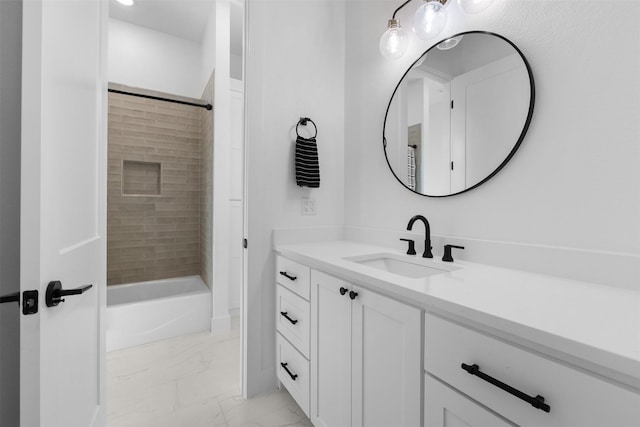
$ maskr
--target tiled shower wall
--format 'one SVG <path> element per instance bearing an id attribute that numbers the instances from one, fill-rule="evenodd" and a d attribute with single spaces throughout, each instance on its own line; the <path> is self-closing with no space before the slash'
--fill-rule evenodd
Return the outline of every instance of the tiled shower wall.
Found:
<path id="1" fill-rule="evenodd" d="M 203 109 L 200 111 L 201 117 L 201 143 L 200 166 L 201 188 L 200 197 L 200 275 L 203 281 L 211 288 L 213 282 L 212 275 L 213 247 L 212 249 L 213 209 L 213 143 L 214 139 L 213 132 L 213 112 Z M 212 74 L 202 96 L 204 102 L 212 103 L 213 97 L 213 74 Z"/>
<path id="2" fill-rule="evenodd" d="M 110 285 L 200 274 L 200 200 L 201 108 L 109 93 L 108 192 L 107 281 Z M 112 88 L 196 102 L 200 101 L 110 84 Z"/>

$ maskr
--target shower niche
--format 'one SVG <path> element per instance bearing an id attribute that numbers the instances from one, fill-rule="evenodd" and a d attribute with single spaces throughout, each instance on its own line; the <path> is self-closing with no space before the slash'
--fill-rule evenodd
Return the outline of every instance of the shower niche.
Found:
<path id="1" fill-rule="evenodd" d="M 161 195 L 161 163 L 155 162 L 145 162 L 139 161 L 123 160 L 122 171 L 122 194 L 132 196 L 157 196 Z"/>

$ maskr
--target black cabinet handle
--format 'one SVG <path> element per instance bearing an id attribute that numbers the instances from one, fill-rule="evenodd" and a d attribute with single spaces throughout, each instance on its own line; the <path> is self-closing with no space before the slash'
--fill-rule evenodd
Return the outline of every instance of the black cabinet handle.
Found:
<path id="1" fill-rule="evenodd" d="M 18 292 L 13 292 L 15 293 L 8 294 L 1 296 L 0 297 L 0 303 L 19 302 L 20 297 L 20 293 Z"/>
<path id="2" fill-rule="evenodd" d="M 292 276 L 288 274 L 284 271 L 280 271 L 279 274 L 289 279 L 290 280 L 294 281 L 298 278 L 296 276 Z"/>
<path id="3" fill-rule="evenodd" d="M 66 300 L 60 297 L 66 296 L 77 295 L 82 294 L 94 286 L 92 285 L 87 285 L 83 287 L 72 289 L 66 290 L 62 289 L 62 283 L 59 281 L 52 281 L 48 284 L 45 295 L 45 300 L 47 307 L 52 307 L 56 306 L 60 303 Z"/>
<path id="4" fill-rule="evenodd" d="M 349 296 L 351 300 L 355 300 L 358 295 L 358 293 L 353 291 L 350 291 L 349 294 Z"/>
<path id="5" fill-rule="evenodd" d="M 297 374 L 293 374 L 287 367 L 288 364 L 286 363 L 280 363 L 281 367 L 282 366 L 292 379 L 294 382 L 298 376 Z"/>
<path id="6" fill-rule="evenodd" d="M 471 375 L 475 375 L 486 381 L 511 394 L 525 401 L 534 407 L 548 413 L 550 410 L 550 406 L 544 402 L 544 397 L 539 395 L 532 397 L 488 375 L 482 372 L 477 364 L 469 365 L 462 363 L 461 367 Z"/>
<path id="7" fill-rule="evenodd" d="M 348 289 L 343 287 L 340 287 L 339 291 L 342 296 L 343 296 L 347 293 Z"/>
<path id="8" fill-rule="evenodd" d="M 280 312 L 280 314 L 288 320 L 294 325 L 299 322 L 297 321 L 299 320 L 295 320 L 288 316 L 288 312 Z"/>

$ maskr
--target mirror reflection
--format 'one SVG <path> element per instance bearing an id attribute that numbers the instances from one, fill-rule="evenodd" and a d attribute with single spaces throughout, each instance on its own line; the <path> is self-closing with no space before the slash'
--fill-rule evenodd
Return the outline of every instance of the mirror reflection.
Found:
<path id="1" fill-rule="evenodd" d="M 521 52 L 509 41 L 499 35 L 482 32 L 467 32 L 443 41 L 428 50 L 409 68 L 399 83 L 388 106 L 384 127 L 385 152 L 389 166 L 398 180 L 409 189 L 426 196 L 443 197 L 467 191 L 485 182 L 499 171 L 516 151 L 529 125 L 534 103 L 534 85 L 529 66 Z"/>

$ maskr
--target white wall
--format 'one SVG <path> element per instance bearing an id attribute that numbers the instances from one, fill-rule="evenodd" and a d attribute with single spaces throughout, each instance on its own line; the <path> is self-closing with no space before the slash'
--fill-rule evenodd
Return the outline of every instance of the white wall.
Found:
<path id="1" fill-rule="evenodd" d="M 203 91 L 207 84 L 215 67 L 216 55 L 216 7 L 212 7 L 202 39 L 200 48 L 201 50 L 200 66 L 201 68 L 200 85 Z"/>
<path id="2" fill-rule="evenodd" d="M 202 82 L 201 44 L 111 18 L 109 22 L 109 81 L 136 87 L 155 90 L 199 99 L 207 81 Z"/>
<path id="3" fill-rule="evenodd" d="M 345 6 L 343 1 L 328 0 L 304 1 L 297 0 L 273 1 L 249 0 L 246 67 L 247 136 L 248 238 L 248 271 L 245 309 L 248 317 L 247 328 L 248 394 L 253 395 L 275 386 L 275 261 L 272 250 L 272 229 L 279 227 L 340 227 L 343 223 L 344 201 L 344 68 Z M 318 126 L 318 142 L 321 182 L 320 189 L 297 188 L 294 178 L 294 155 L 295 125 L 301 116 L 311 117 Z M 317 216 L 301 216 L 301 197 L 315 197 L 318 208 Z"/>
<path id="4" fill-rule="evenodd" d="M 640 3 L 620 0 L 603 2 L 559 0 L 543 2 L 536 0 L 498 0 L 483 14 L 462 16 L 456 3 L 450 2 L 448 23 L 442 38 L 462 31 L 480 29 L 502 34 L 518 45 L 531 64 L 536 82 L 536 105 L 530 129 L 521 147 L 509 164 L 493 179 L 471 192 L 443 199 L 421 197 L 402 188 L 388 170 L 382 148 L 382 129 L 385 109 L 394 88 L 404 71 L 431 44 L 412 37 L 410 51 L 399 61 L 387 61 L 378 53 L 378 40 L 398 1 L 347 1 L 346 38 L 346 140 L 345 213 L 347 226 L 403 231 L 411 215 L 420 213 L 429 217 L 433 234 L 470 246 L 459 256 L 500 265 L 503 260 L 482 251 L 488 246 L 497 244 L 503 249 L 492 253 L 513 253 L 510 266 L 623 286 L 640 287 L 640 81 Z M 419 2 L 414 2 L 400 12 L 397 17 L 407 26 Z M 441 254 L 442 248 L 434 245 L 434 253 Z"/>
<path id="5" fill-rule="evenodd" d="M 0 296 L 19 291 L 20 277 L 20 162 L 21 60 L 21 38 L 22 0 L 2 0 L 0 4 Z M 5 427 L 17 426 L 19 417 L 19 325 L 20 308 L 17 303 L 0 304 L 0 426 Z"/>

